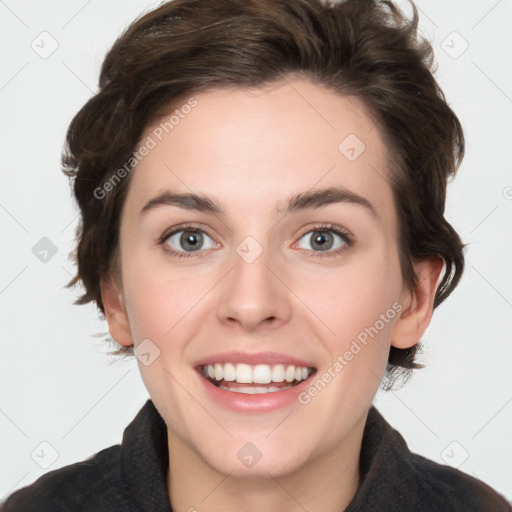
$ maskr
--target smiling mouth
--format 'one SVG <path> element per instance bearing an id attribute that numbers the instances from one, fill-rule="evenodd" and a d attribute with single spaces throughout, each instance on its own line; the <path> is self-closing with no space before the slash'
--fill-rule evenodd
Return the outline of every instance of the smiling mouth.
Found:
<path id="1" fill-rule="evenodd" d="M 197 368 L 200 374 L 213 385 L 224 390 L 237 393 L 250 394 L 257 394 L 268 393 L 286 390 L 296 386 L 308 379 L 316 372 L 316 368 L 281 364 L 273 365 L 260 364 L 262 365 L 250 365 L 241 363 L 237 364 L 229 363 L 217 363 L 210 365 L 202 365 Z"/>

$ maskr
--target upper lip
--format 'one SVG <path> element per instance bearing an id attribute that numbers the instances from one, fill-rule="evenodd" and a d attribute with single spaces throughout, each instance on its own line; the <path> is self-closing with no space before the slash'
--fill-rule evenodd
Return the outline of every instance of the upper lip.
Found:
<path id="1" fill-rule="evenodd" d="M 206 356 L 196 362 L 196 366 L 201 366 L 228 363 L 244 363 L 250 365 L 256 365 L 260 364 L 273 365 L 280 364 L 287 365 L 291 365 L 310 368 L 314 368 L 314 366 L 311 362 L 288 355 L 275 352 L 266 352 L 248 353 L 236 351 L 237 352 L 228 352 L 218 353 Z"/>

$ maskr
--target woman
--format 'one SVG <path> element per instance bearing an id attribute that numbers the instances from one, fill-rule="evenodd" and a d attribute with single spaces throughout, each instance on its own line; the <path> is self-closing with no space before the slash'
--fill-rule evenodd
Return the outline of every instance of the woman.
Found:
<path id="1" fill-rule="evenodd" d="M 454 174 L 464 154 L 463 131 L 431 73 L 432 47 L 416 37 L 417 11 L 409 22 L 391 2 L 349 0 L 328 4 L 319 0 L 173 0 L 136 21 L 116 42 L 103 63 L 99 91 L 78 113 L 69 127 L 64 164 L 82 214 L 76 254 L 77 274 L 69 286 L 82 282 L 86 291 L 77 303 L 95 302 L 106 317 L 112 338 L 123 347 L 118 353 L 136 356 L 150 399 L 125 431 L 122 444 L 104 450 L 85 461 L 53 471 L 8 498 L 2 510 L 171 510 L 175 511 L 284 510 L 361 511 L 512 510 L 503 497 L 478 479 L 410 452 L 403 440 L 371 404 L 382 380 L 412 371 L 417 347 L 435 308 L 455 289 L 464 268 L 463 242 L 443 216 L 447 178 Z"/>

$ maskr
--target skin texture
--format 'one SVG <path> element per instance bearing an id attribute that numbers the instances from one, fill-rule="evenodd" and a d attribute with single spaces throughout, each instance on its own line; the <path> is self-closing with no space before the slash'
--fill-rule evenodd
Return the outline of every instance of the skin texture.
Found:
<path id="1" fill-rule="evenodd" d="M 136 165 L 121 218 L 121 282 L 103 281 L 102 294 L 111 335 L 118 343 L 129 346 L 150 338 L 161 353 L 149 366 L 138 364 L 150 396 L 168 426 L 170 463 L 167 488 L 175 511 L 254 510 L 341 510 L 350 502 L 358 487 L 358 458 L 367 413 L 384 374 L 390 345 L 404 348 L 417 344 L 428 325 L 441 264 L 437 259 L 416 263 L 419 285 L 413 292 L 404 287 L 398 259 L 397 219 L 386 169 L 387 148 L 378 129 L 357 97 L 342 97 L 300 77 L 255 90 L 217 89 L 195 95 L 197 106 Z M 278 352 L 311 361 L 320 375 L 350 348 L 352 341 L 396 304 L 401 309 L 306 406 L 297 402 L 281 410 L 256 414 L 241 414 L 222 408 L 207 397 L 194 366 L 201 357 L 225 351 Z M 289 198 L 301 192 L 340 185 L 370 201 L 377 215 L 362 205 L 344 202 L 286 214 L 281 211 Z M 145 203 L 167 189 L 209 195 L 225 209 L 223 216 L 166 206 L 139 214 Z M 158 240 L 165 232 L 190 221 L 203 232 L 204 249 L 194 252 L 179 242 L 182 232 L 159 245 Z M 326 252 L 315 246 L 313 233 L 324 222 L 349 230 L 355 240 L 351 246 L 333 232 L 324 233 L 334 246 Z M 337 147 L 351 133 L 365 144 L 365 151 L 352 162 Z M 254 238 L 264 251 L 250 264 L 235 251 L 248 235 Z M 251 469 L 242 464 L 236 454 L 247 441 L 253 443 L 263 455 Z M 193 255 L 181 259 L 166 252 L 165 247 Z M 143 141 L 161 121 L 156 121 L 144 131 Z"/>

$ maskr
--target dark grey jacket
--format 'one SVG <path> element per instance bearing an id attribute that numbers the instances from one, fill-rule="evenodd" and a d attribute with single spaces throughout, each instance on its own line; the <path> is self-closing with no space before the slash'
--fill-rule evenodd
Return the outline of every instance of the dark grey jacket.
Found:
<path id="1" fill-rule="evenodd" d="M 1 512 L 138 512 L 143 511 L 172 512 L 166 484 L 168 462 L 167 427 L 150 399 L 124 432 L 122 443 L 105 449 L 86 460 L 49 472 L 30 485 L 16 491 L 0 506 Z M 360 460 L 361 479 L 359 489 L 345 512 L 399 512 L 403 511 L 426 512 L 511 512 L 512 508 L 503 497 L 486 484 L 454 468 L 442 465 L 410 452 L 403 437 L 388 424 L 376 408 L 371 406 L 364 432 Z"/>

